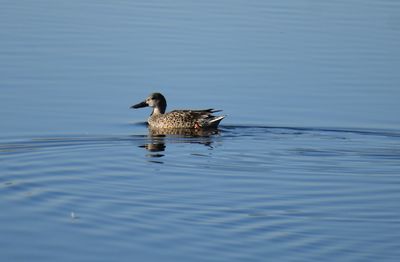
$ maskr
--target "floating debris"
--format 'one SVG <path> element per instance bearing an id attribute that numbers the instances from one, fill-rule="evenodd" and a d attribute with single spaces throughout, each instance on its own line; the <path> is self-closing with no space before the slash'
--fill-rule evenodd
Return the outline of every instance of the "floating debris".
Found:
<path id="1" fill-rule="evenodd" d="M 79 217 L 77 216 L 76 216 L 74 212 L 71 212 L 70 215 L 71 219 L 76 219 Z"/>

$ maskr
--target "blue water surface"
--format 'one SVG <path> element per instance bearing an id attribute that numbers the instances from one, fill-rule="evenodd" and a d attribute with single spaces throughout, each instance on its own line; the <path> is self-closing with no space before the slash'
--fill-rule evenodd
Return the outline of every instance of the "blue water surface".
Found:
<path id="1" fill-rule="evenodd" d="M 368 261 L 397 261 L 400 256 L 400 73 L 400 2 L 388 0 L 311 1 L 307 0 L 261 1 L 121 1 L 44 1 L 1 1 L 0 20 L 0 261 Z M 149 109 L 133 110 L 128 108 L 156 90 L 167 97 L 168 110 L 190 108 L 217 108 L 227 115 L 217 132 L 188 135 L 150 135 L 144 122 L 150 113 Z"/>

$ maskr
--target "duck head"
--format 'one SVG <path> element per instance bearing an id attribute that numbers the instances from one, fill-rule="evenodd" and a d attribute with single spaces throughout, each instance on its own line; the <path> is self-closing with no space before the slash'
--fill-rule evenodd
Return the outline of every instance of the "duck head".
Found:
<path id="1" fill-rule="evenodd" d="M 150 115 L 157 114 L 164 114 L 166 110 L 167 105 L 165 97 L 160 93 L 151 93 L 146 99 L 146 100 L 132 106 L 129 108 L 133 108 L 135 109 L 144 107 L 148 107 L 148 106 L 153 108 L 152 114 Z"/>

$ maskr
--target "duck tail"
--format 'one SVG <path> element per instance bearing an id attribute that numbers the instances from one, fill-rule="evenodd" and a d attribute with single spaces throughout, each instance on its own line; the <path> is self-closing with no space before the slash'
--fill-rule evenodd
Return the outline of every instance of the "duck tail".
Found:
<path id="1" fill-rule="evenodd" d="M 210 121 L 209 119 L 208 126 L 209 127 L 214 128 L 218 127 L 218 126 L 222 119 L 223 120 L 225 117 L 225 115 L 221 116 L 217 116 L 213 118 Z"/>

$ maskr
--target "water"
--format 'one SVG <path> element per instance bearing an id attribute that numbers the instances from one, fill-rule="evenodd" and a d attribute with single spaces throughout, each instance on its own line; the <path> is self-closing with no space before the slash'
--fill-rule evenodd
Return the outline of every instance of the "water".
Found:
<path id="1" fill-rule="evenodd" d="M 400 254 L 400 124 L 399 119 L 400 17 L 400 4 L 395 1 L 251 1 L 175 1 L 168 3 L 161 1 L 66 1 L 1 2 L 0 18 L 0 261 L 130 261 L 134 259 L 144 261 L 397 261 Z M 130 110 L 129 106 L 142 100 L 153 90 L 167 95 L 168 109 L 216 107 L 228 115 L 218 132 L 194 136 L 182 135 L 150 136 L 144 122 L 150 110 Z"/>

